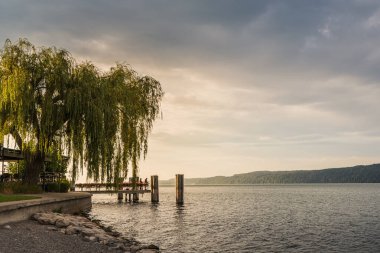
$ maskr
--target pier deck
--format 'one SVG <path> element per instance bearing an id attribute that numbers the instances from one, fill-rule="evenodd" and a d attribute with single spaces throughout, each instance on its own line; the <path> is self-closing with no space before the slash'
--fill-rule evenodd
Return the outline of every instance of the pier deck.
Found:
<path id="1" fill-rule="evenodd" d="M 123 195 L 125 195 L 125 200 L 131 202 L 131 201 L 135 202 L 139 202 L 139 194 L 143 195 L 145 193 L 151 193 L 151 191 L 148 187 L 148 183 L 144 183 L 140 182 L 134 184 L 130 182 L 124 182 L 116 185 L 108 183 L 81 183 L 75 184 L 75 189 L 79 192 L 85 192 L 93 194 L 116 194 L 119 201 L 123 199 Z"/>
<path id="2" fill-rule="evenodd" d="M 80 191 L 77 192 L 84 192 L 92 194 L 117 194 L 117 198 L 120 202 L 123 198 L 123 195 L 125 195 L 125 201 L 131 202 L 133 201 L 134 203 L 139 201 L 139 194 L 143 195 L 145 193 L 151 193 L 151 190 L 145 189 L 121 189 L 117 190 L 113 189 L 95 189 L 95 190 L 90 188 L 90 189 L 82 187 Z"/>
<path id="3" fill-rule="evenodd" d="M 117 193 L 134 194 L 140 194 L 149 193 L 152 191 L 150 190 L 82 190 L 77 192 L 85 192 L 93 194 L 108 194 Z"/>

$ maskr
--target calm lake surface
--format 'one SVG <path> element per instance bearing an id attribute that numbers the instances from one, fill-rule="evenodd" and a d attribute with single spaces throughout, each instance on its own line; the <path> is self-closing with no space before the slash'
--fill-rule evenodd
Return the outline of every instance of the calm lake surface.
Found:
<path id="1" fill-rule="evenodd" d="M 152 243 L 160 246 L 162 252 L 380 252 L 380 184 L 323 184 L 309 185 L 268 185 L 238 186 L 209 186 L 205 187 L 185 186 L 185 203 L 182 207 L 175 204 L 175 187 L 160 187 L 160 204 L 150 204 L 150 195 L 144 195 L 139 204 L 118 203 L 116 195 L 93 195 L 93 206 L 90 216 L 101 221 L 105 225 L 110 225 L 123 234 L 149 244 Z"/>

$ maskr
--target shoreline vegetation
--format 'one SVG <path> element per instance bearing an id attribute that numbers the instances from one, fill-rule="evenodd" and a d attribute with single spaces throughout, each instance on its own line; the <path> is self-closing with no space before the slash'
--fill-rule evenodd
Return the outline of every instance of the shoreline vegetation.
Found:
<path id="1" fill-rule="evenodd" d="M 105 71 L 88 61 L 78 62 L 67 50 L 54 47 L 37 47 L 27 40 L 21 38 L 13 43 L 8 38 L 0 52 L 0 139 L 11 137 L 20 154 L 16 158 L 24 163 L 23 170 L 18 177 L 29 185 L 37 185 L 48 161 L 54 163 L 61 174 L 69 173 L 73 183 L 85 167 L 87 177 L 97 181 L 104 181 L 118 183 L 130 171 L 133 178 L 137 177 L 140 158 L 146 157 L 148 150 L 148 139 L 155 121 L 161 114 L 161 102 L 164 95 L 160 82 L 150 76 L 139 74 L 126 63 L 117 63 Z M 3 151 L 2 160 L 13 161 L 14 157 L 5 157 Z M 4 140 L 0 140 L 0 147 L 4 144 Z M 66 169 L 70 164 L 70 170 Z"/>
<path id="2" fill-rule="evenodd" d="M 222 176 L 218 176 L 206 178 L 185 178 L 185 185 L 189 186 L 193 185 L 200 186 L 223 185 L 254 185 L 277 184 L 308 184 L 331 183 L 380 183 L 380 164 L 373 164 L 371 165 L 360 165 L 352 167 L 333 168 L 318 170 L 305 170 L 283 171 L 259 171 L 234 175 L 229 177 Z M 175 185 L 175 179 L 160 180 L 160 186 L 168 186 Z"/>

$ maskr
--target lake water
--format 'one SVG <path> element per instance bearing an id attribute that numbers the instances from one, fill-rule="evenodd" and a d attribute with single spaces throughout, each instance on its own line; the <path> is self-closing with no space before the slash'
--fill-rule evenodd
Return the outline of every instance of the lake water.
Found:
<path id="1" fill-rule="evenodd" d="M 116 195 L 94 195 L 91 216 L 102 221 L 103 225 L 110 225 L 123 234 L 143 242 L 160 246 L 162 252 L 380 252 L 380 184 L 321 184 L 317 185 L 274 185 L 185 187 L 185 203 L 182 207 L 175 204 L 175 187 L 160 187 L 160 204 L 150 204 L 150 195 L 146 194 L 139 204 L 118 203 Z"/>

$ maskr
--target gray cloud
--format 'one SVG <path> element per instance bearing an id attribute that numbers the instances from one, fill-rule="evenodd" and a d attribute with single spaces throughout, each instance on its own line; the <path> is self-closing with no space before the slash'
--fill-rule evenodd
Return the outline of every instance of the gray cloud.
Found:
<path id="1" fill-rule="evenodd" d="M 377 111 L 377 101 L 380 94 L 380 75 L 378 69 L 380 61 L 380 3 L 376 1 L 282 1 L 253 1 L 247 0 L 225 1 L 148 0 L 130 1 L 113 0 L 109 1 L 16 0 L 10 1 L 0 0 L 0 42 L 10 37 L 13 41 L 20 37 L 28 37 L 34 44 L 67 48 L 76 58 L 91 60 L 105 68 L 117 61 L 127 61 L 140 72 L 152 75 L 161 81 L 167 94 L 163 103 L 164 120 L 158 122 L 151 139 L 151 152 L 143 167 L 157 166 L 167 173 L 173 172 L 166 167 L 181 167 L 190 172 L 191 160 L 198 159 L 196 172 L 202 173 L 213 162 L 223 160 L 217 166 L 227 175 L 235 163 L 243 170 L 285 168 L 311 168 L 374 162 L 378 160 L 379 132 L 380 117 Z M 162 151 L 178 155 L 175 159 Z M 219 174 L 216 170 L 211 170 L 209 174 Z M 197 148 L 204 150 L 197 153 Z"/>

